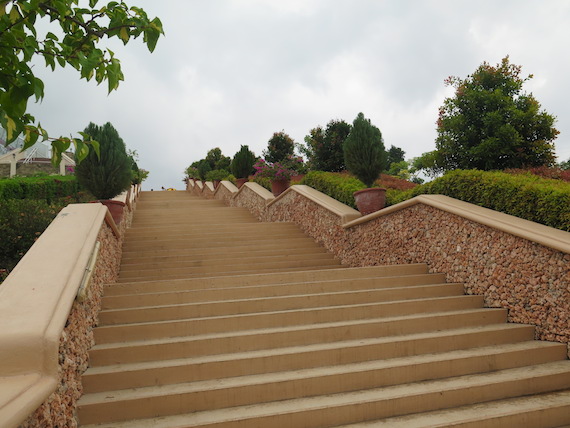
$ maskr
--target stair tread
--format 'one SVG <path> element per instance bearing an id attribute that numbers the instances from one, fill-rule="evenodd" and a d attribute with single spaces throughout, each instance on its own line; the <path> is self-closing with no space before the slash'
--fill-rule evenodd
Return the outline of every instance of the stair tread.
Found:
<path id="1" fill-rule="evenodd" d="M 235 285 L 251 283 L 252 280 L 265 284 L 279 284 L 289 282 L 297 282 L 309 280 L 317 278 L 323 274 L 330 275 L 330 271 L 326 270 L 320 273 L 318 269 L 311 271 L 304 271 L 269 273 L 257 273 L 241 274 L 235 275 L 231 280 Z M 402 266 L 414 272 L 422 271 L 427 274 L 427 265 L 423 264 L 411 264 L 409 265 L 394 265 L 378 266 L 359 268 L 343 266 L 336 268 L 334 273 L 336 278 L 343 279 L 347 277 L 351 277 L 357 273 L 361 275 L 368 275 L 373 274 L 377 276 L 395 276 L 391 271 L 402 269 Z M 129 282 L 109 284 L 106 290 L 106 295 L 115 295 L 112 293 L 127 287 Z M 172 280 L 153 280 L 155 281 L 133 282 L 134 287 L 144 287 L 144 282 L 154 284 L 164 284 Z M 201 278 L 200 281 L 207 279 L 209 281 L 229 281 L 226 277 L 221 278 L 213 274 L 208 277 Z M 187 279 L 182 278 L 173 281 L 177 284 L 182 284 L 186 281 L 194 282 L 198 280 L 193 278 Z M 285 278 L 279 282 L 275 277 Z M 386 272 L 389 274 L 381 275 L 382 272 Z"/>
<path id="2" fill-rule="evenodd" d="M 466 309 L 457 311 L 441 312 L 436 312 L 421 314 L 412 314 L 405 316 L 396 316 L 380 318 L 372 318 L 326 322 L 316 324 L 303 324 L 280 327 L 270 327 L 246 330 L 227 331 L 223 332 L 199 334 L 190 336 L 181 336 L 157 338 L 142 340 L 135 340 L 127 342 L 105 343 L 95 344 L 91 349 L 96 350 L 141 345 L 173 343 L 184 340 L 200 340 L 227 337 L 238 337 L 259 334 L 284 332 L 296 330 L 324 329 L 337 326 L 344 326 L 348 327 L 363 324 L 382 322 L 386 323 L 401 320 L 420 319 L 428 317 L 432 317 L 443 314 L 450 315 L 468 313 L 475 313 L 504 312 L 504 309 L 498 308 L 488 309 L 479 308 L 475 309 Z M 519 328 L 521 325 L 504 323 L 500 325 L 504 328 Z M 490 326 L 479 326 L 467 328 L 464 330 L 479 330 L 488 328 Z"/>
<path id="3" fill-rule="evenodd" d="M 389 343 L 398 339 L 409 341 L 430 337 L 429 333 L 388 338 L 351 340 L 322 344 L 306 345 L 221 354 L 201 356 L 197 357 L 112 365 L 89 368 L 86 373 L 91 376 L 104 373 L 105 374 L 111 373 L 168 367 L 173 367 L 223 361 L 232 361 L 240 359 L 246 360 L 251 358 L 268 357 L 279 355 L 294 355 L 306 352 L 341 349 L 353 347 L 359 347 L 371 344 Z M 380 367 L 404 365 L 410 364 L 410 362 L 447 359 L 453 356 L 460 358 L 468 356 L 485 355 L 523 349 L 537 349 L 563 348 L 562 344 L 554 342 L 542 342 L 532 340 L 523 342 L 510 343 L 449 351 L 438 353 L 415 355 L 356 363 L 342 364 L 345 369 L 329 366 L 309 369 L 314 373 L 329 371 L 334 371 L 340 372 L 350 367 Z M 450 334 L 461 334 L 461 331 L 456 331 Z"/>
<path id="4" fill-rule="evenodd" d="M 163 309 L 224 304 L 259 303 L 277 301 L 291 299 L 312 299 L 334 297 L 345 297 L 353 295 L 364 296 L 374 294 L 382 295 L 395 291 L 402 291 L 402 287 L 389 287 L 379 289 L 375 288 L 354 290 L 313 293 L 309 292 L 305 294 L 292 294 L 262 297 L 243 298 L 239 299 L 214 300 L 184 303 L 139 306 L 134 308 L 127 308 L 105 309 L 100 311 L 100 313 L 108 313 L 125 312 L 141 310 Z M 460 295 L 451 293 L 452 289 L 463 285 L 458 283 L 446 283 L 444 284 L 435 284 L 412 286 L 405 287 L 405 291 L 420 291 L 440 288 L 445 289 L 449 289 L 449 295 Z M 411 297 L 408 299 L 403 299 L 393 300 L 393 302 L 413 300 L 423 300 L 423 297 L 415 298 Z M 449 297 L 447 296 L 438 296 L 441 297 Z"/>
<path id="5" fill-rule="evenodd" d="M 546 376 L 564 376 L 570 379 L 570 361 L 565 360 L 529 366 L 500 370 L 490 373 L 478 373 L 442 379 L 431 380 L 342 393 L 323 396 L 308 397 L 258 404 L 249 408 L 254 413 L 262 414 L 269 409 L 274 413 L 293 411 L 300 408 L 339 406 L 362 403 L 371 400 L 385 400 L 403 397 L 408 398 L 434 392 L 445 391 L 450 394 L 455 390 L 460 390 L 483 386 L 490 386 L 504 382 L 530 380 Z M 116 402 L 120 400 L 135 400 L 148 397 L 182 394 L 198 390 L 194 382 L 182 384 L 162 385 L 149 387 L 98 393 L 84 395 L 80 400 L 79 407 L 100 403 Z M 218 388 L 223 388 L 244 380 L 239 378 L 218 380 Z"/>
<path id="6" fill-rule="evenodd" d="M 428 428 L 460 426 L 473 423 L 480 424 L 487 420 L 506 417 L 512 415 L 522 415 L 540 410 L 545 410 L 555 407 L 563 407 L 568 408 L 566 422 L 570 423 L 570 388 L 562 391 L 506 399 L 482 403 L 455 408 L 391 418 L 378 421 L 371 421 L 354 424 L 338 426 L 337 428 L 354 428 L 377 427 L 404 428 Z M 497 424 L 493 427 L 502 427 L 500 419 Z M 556 425 L 560 428 L 566 427 Z M 141 428 L 145 427 L 144 423 Z"/>
<path id="7" fill-rule="evenodd" d="M 110 328 L 114 328 L 150 325 L 198 321 L 219 320 L 228 319 L 228 321 L 243 319 L 250 317 L 260 317 L 275 316 L 289 314 L 324 314 L 328 311 L 334 311 L 369 308 L 374 309 L 383 308 L 393 310 L 396 305 L 402 306 L 418 304 L 428 306 L 421 313 L 437 313 L 436 303 L 446 302 L 469 305 L 477 305 L 482 303 L 482 296 L 470 295 L 458 295 L 456 296 L 432 297 L 419 299 L 399 300 L 384 302 L 359 303 L 355 304 L 345 304 L 334 306 L 319 306 L 307 308 L 299 308 L 272 310 L 263 312 L 258 311 L 233 314 L 223 314 L 217 315 L 177 318 L 153 321 L 143 321 L 128 323 L 123 323 L 108 325 L 102 325 L 95 328 L 96 331 Z M 312 322 L 324 322 L 317 320 L 312 320 Z"/>

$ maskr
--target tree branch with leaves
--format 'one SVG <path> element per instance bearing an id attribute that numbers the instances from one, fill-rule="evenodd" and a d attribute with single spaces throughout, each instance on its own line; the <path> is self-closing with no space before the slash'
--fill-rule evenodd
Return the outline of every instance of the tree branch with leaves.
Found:
<path id="1" fill-rule="evenodd" d="M 41 56 L 52 71 L 59 67 L 71 66 L 79 72 L 81 77 L 88 81 L 94 78 L 98 84 L 107 81 L 109 93 L 117 88 L 124 78 L 119 60 L 110 49 L 103 49 L 98 46 L 104 38 L 117 37 L 125 44 L 141 35 L 150 52 L 154 51 L 160 35 L 164 34 L 159 18 L 149 19 L 144 10 L 134 6 L 130 7 L 124 2 L 112 1 L 98 8 L 99 0 L 86 1 L 79 0 L 12 0 L 0 2 L 0 124 L 7 132 L 6 144 L 12 143 L 20 134 L 24 139 L 24 149 L 31 147 L 40 139 L 50 141 L 53 149 L 53 163 L 58 164 L 61 160 L 61 154 L 74 144 L 76 157 L 80 161 L 86 157 L 91 146 L 98 154 L 99 148 L 97 142 L 84 132 L 79 132 L 80 138 L 50 138 L 48 133 L 34 117 L 28 113 L 28 102 L 32 97 L 37 102 L 44 98 L 44 82 L 35 76 L 30 65 L 35 56 Z M 47 19 L 54 28 L 53 32 L 49 31 L 42 37 L 38 36 L 37 25 L 39 19 Z M 63 35 L 59 37 L 54 33 L 59 31 Z"/>

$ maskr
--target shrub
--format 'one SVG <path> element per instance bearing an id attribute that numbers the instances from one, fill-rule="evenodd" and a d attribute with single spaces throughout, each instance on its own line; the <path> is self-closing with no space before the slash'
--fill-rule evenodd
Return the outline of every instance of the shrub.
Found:
<path id="1" fill-rule="evenodd" d="M 230 175 L 228 171 L 226 170 L 221 169 L 217 169 L 215 170 L 209 171 L 206 175 L 206 180 L 208 181 L 221 180 L 219 181 L 224 180 Z"/>
<path id="2" fill-rule="evenodd" d="M 345 174 L 342 175 L 328 172 L 312 171 L 307 173 L 301 183 L 309 186 L 351 207 L 356 208 L 353 193 L 366 187 L 360 180 Z"/>
<path id="3" fill-rule="evenodd" d="M 131 161 L 127 154 L 125 144 L 114 127 L 108 121 L 105 125 L 101 126 L 90 123 L 83 131 L 95 140 L 99 142 L 100 155 L 98 157 L 94 150 L 90 150 L 88 156 L 76 166 L 76 176 L 80 184 L 89 191 L 98 199 L 111 199 L 127 189 L 130 185 L 132 176 L 131 165 Z"/>
<path id="4" fill-rule="evenodd" d="M 254 176 L 253 181 L 266 189 L 272 192 L 271 179 L 266 177 Z"/>
<path id="5" fill-rule="evenodd" d="M 255 154 L 251 151 L 249 149 L 247 145 L 242 145 L 239 151 L 235 154 L 230 166 L 232 174 L 237 178 L 246 178 L 250 175 L 254 173 L 253 165 L 255 164 L 256 158 Z"/>
<path id="6" fill-rule="evenodd" d="M 539 167 L 535 167 L 526 169 L 508 169 L 503 172 L 516 175 L 525 174 L 530 174 L 538 176 L 543 178 L 556 179 L 565 181 L 570 182 L 570 170 L 566 169 L 566 170 L 559 167 L 554 167 L 543 166 Z"/>
<path id="7" fill-rule="evenodd" d="M 37 177 L 17 177 L 0 179 L 0 200 L 15 199 L 39 199 L 44 200 L 48 203 L 53 200 L 62 197 L 75 195 L 78 191 L 78 183 L 76 177 L 72 176 L 39 176 Z"/>
<path id="8" fill-rule="evenodd" d="M 351 131 L 344 143 L 344 147 L 345 164 L 349 171 L 353 174 L 368 187 L 372 187 L 374 183 L 377 179 L 386 161 L 386 154 L 380 130 L 371 124 L 370 120 L 365 118 L 363 113 L 359 113 L 353 124 Z"/>
<path id="9" fill-rule="evenodd" d="M 8 271 L 12 270 L 24 254 L 33 244 L 43 232 L 55 217 L 60 210 L 67 204 L 66 200 L 59 201 L 50 205 L 45 200 L 23 199 L 9 199 L 5 200 L 0 200 L 0 237 L 0 270 L 4 269 Z"/>
<path id="10" fill-rule="evenodd" d="M 531 174 L 515 175 L 499 172 L 487 172 L 476 170 L 454 170 L 437 179 L 408 191 L 402 193 L 393 198 L 394 204 L 421 194 L 441 194 L 525 219 L 570 232 L 570 184 L 560 180 L 544 179 Z"/>

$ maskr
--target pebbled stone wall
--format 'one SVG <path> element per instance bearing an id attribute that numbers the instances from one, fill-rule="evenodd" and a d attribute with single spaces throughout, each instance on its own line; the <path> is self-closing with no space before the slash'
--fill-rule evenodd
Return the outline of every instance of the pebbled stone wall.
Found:
<path id="1" fill-rule="evenodd" d="M 338 217 L 314 201 L 290 190 L 268 206 L 259 206 L 259 199 L 251 197 L 245 206 L 250 207 L 255 216 L 264 221 L 292 221 L 339 258 L 343 263 L 352 266 L 363 266 L 414 263 L 428 263 L 431 272 L 445 273 L 449 282 L 464 282 L 466 294 L 484 295 L 485 306 L 508 308 L 508 321 L 535 325 L 537 339 L 562 342 L 568 344 L 568 354 L 570 358 L 570 254 L 550 248 L 532 241 L 482 224 L 447 211 L 423 204 L 412 205 L 398 211 L 346 228 Z"/>
<path id="2" fill-rule="evenodd" d="M 115 282 L 118 278 L 124 232 L 131 224 L 134 210 L 128 210 L 125 206 L 125 213 L 119 226 L 120 236 L 116 236 L 110 226 L 104 222 L 97 238 L 100 243 L 100 248 L 97 260 L 91 278 L 88 298 L 81 302 L 75 300 L 73 304 L 65 327 L 60 338 L 59 349 L 59 386 L 25 422 L 21 424 L 20 428 L 73 428 L 78 426 L 76 414 L 77 403 L 83 392 L 81 377 L 89 365 L 89 350 L 94 344 L 93 328 L 98 325 L 98 315 L 101 308 L 101 301 L 105 287 Z"/>

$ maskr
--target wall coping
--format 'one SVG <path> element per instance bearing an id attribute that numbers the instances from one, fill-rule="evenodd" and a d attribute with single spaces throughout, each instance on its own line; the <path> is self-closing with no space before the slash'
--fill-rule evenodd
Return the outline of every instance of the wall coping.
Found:
<path id="1" fill-rule="evenodd" d="M 205 183 L 205 187 L 207 187 L 213 194 L 215 190 L 214 183 L 210 181 L 208 181 Z"/>
<path id="2" fill-rule="evenodd" d="M 268 203 L 269 206 L 278 201 L 288 193 L 293 192 L 297 193 L 303 196 L 326 209 L 333 214 L 339 217 L 342 223 L 353 221 L 356 219 L 361 218 L 361 214 L 356 210 L 341 202 L 307 185 L 293 185 L 286 190 L 274 200 Z"/>
<path id="3" fill-rule="evenodd" d="M 59 341 L 78 289 L 104 220 L 108 212 L 107 208 L 100 204 L 71 204 L 64 208 L 25 255 L 0 287 L 0 362 L 0 420 L 9 427 L 22 423 L 58 386 L 58 369 Z"/>
<path id="4" fill-rule="evenodd" d="M 264 199 L 266 204 L 275 199 L 275 196 L 268 190 L 262 186 L 257 183 L 253 182 L 245 182 L 242 186 L 234 196 L 236 198 L 246 189 L 250 190 L 257 194 L 260 198 Z"/>
<path id="5" fill-rule="evenodd" d="M 417 204 L 424 204 L 462 217 L 467 219 L 507 233 L 545 246 L 565 253 L 570 254 L 570 233 L 544 225 L 462 201 L 443 195 L 421 195 L 342 225 L 346 229 L 371 221 L 375 219 L 401 210 Z"/>
<path id="6" fill-rule="evenodd" d="M 218 193 L 222 187 L 225 187 L 230 193 L 234 193 L 234 194 L 238 192 L 238 188 L 231 182 L 227 180 L 222 180 L 216 189 L 214 193 L 214 195 Z"/>

